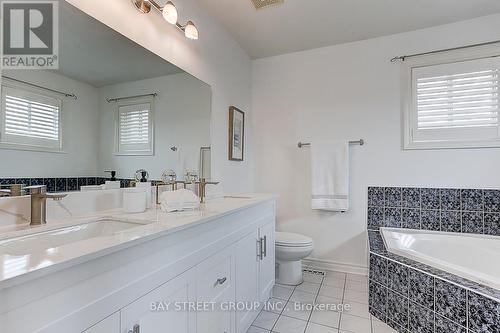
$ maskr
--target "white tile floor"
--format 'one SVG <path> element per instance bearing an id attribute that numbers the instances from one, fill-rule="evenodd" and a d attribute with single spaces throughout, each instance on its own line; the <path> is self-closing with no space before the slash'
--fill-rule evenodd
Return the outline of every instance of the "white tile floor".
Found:
<path id="1" fill-rule="evenodd" d="M 347 274 L 339 272 L 326 272 L 325 276 L 313 274 L 304 273 L 304 282 L 300 285 L 295 287 L 276 285 L 273 291 L 273 296 L 266 307 L 259 315 L 246 333 L 338 333 L 342 332 L 365 333 L 394 333 L 394 330 L 374 317 L 370 315 L 368 308 L 368 281 L 366 276 Z M 345 311 L 334 311 L 340 309 L 312 309 L 305 304 L 321 304 L 344 305 Z"/>

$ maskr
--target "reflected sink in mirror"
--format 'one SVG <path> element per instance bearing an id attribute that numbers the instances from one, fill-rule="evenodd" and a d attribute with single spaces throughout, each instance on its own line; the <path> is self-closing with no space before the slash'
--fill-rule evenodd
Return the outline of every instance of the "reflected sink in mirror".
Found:
<path id="1" fill-rule="evenodd" d="M 24 236 L 11 238 L 0 241 L 0 257 L 3 261 L 4 265 L 0 269 L 0 278 L 5 279 L 10 278 L 37 269 L 51 265 L 56 260 L 60 260 L 69 257 L 74 253 L 82 253 L 94 251 L 100 247 L 100 244 L 106 244 L 110 237 L 117 237 L 122 232 L 132 228 L 141 226 L 145 224 L 108 220 L 99 220 L 101 221 L 90 222 L 32 234 Z"/>

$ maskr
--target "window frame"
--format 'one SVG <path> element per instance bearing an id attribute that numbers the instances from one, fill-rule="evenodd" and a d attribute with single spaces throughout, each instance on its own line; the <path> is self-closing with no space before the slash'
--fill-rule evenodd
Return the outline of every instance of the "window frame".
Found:
<path id="1" fill-rule="evenodd" d="M 154 156 L 155 120 L 155 111 L 154 98 L 150 97 L 148 98 L 139 98 L 131 99 L 120 101 L 116 103 L 115 114 L 115 156 Z M 120 143 L 120 108 L 130 106 L 139 105 L 142 104 L 150 104 L 149 115 L 149 146 L 147 150 L 122 150 Z"/>
<path id="2" fill-rule="evenodd" d="M 50 92 L 44 89 L 35 87 L 19 82 L 14 81 L 7 78 L 2 78 L 0 88 L 0 149 L 18 150 L 65 154 L 67 153 L 64 149 L 64 116 L 65 102 L 58 94 Z M 57 100 L 59 105 L 59 119 L 58 124 L 59 138 L 56 146 L 43 145 L 42 141 L 48 141 L 43 139 L 30 138 L 28 137 L 17 142 L 8 140 L 4 140 L 5 135 L 4 131 L 5 127 L 5 109 L 3 97 L 4 96 L 5 88 L 17 90 L 28 93 L 39 95 L 51 99 Z"/>
<path id="3" fill-rule="evenodd" d="M 491 58 L 497 59 L 500 67 L 500 43 L 491 45 L 457 50 L 440 53 L 431 54 L 407 59 L 401 63 L 401 76 L 402 116 L 402 146 L 403 150 L 419 150 L 452 149 L 489 148 L 496 148 L 500 147 L 500 119 L 496 138 L 482 139 L 432 139 L 420 141 L 416 140 L 413 134 L 416 128 L 417 122 L 417 110 L 415 104 L 413 70 L 417 68 L 449 64 L 467 61 Z M 473 132 L 466 128 L 463 132 Z"/>

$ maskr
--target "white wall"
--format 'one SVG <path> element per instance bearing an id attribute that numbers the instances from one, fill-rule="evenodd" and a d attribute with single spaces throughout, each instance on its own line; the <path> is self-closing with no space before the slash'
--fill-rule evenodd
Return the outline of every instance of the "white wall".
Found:
<path id="1" fill-rule="evenodd" d="M 64 153 L 42 152 L 0 149 L 0 178 L 27 177 L 31 178 L 42 177 L 62 177 L 95 176 L 97 169 L 96 151 L 98 146 L 99 132 L 98 90 L 92 86 L 55 73 L 46 71 L 18 70 L 9 70 L 1 74 L 57 90 L 76 94 L 79 99 L 61 97 L 63 102 L 62 110 L 63 124 L 63 145 Z"/>
<path id="2" fill-rule="evenodd" d="M 212 86 L 212 114 L 211 125 L 213 178 L 222 181 L 227 192 L 244 192 L 253 190 L 253 153 L 250 105 L 251 97 L 251 61 L 247 55 L 225 30 L 198 5 L 196 0 L 185 0 L 176 2 L 181 21 L 194 20 L 200 32 L 200 39 L 196 41 L 188 40 L 173 26 L 166 23 L 162 17 L 153 11 L 147 15 L 138 12 L 130 1 L 112 0 L 106 2 L 105 11 L 102 6 L 102 0 L 66 0 L 70 3 L 153 52 Z M 227 147 L 228 109 L 229 105 L 235 105 L 247 112 L 248 124 L 246 128 L 245 162 L 228 161 Z"/>
<path id="3" fill-rule="evenodd" d="M 163 170 L 170 169 L 175 170 L 180 180 L 187 169 L 198 171 L 200 147 L 205 146 L 210 146 L 210 125 L 211 91 L 210 86 L 190 75 L 185 73 L 180 73 L 156 78 L 125 83 L 103 87 L 99 89 L 100 99 L 100 144 L 99 165 L 102 170 L 117 170 L 117 178 L 133 178 L 135 171 L 143 168 L 149 171 L 150 179 L 159 179 Z M 105 101 L 109 98 L 147 94 L 157 91 L 158 95 L 153 99 L 155 150 L 154 156 L 119 156 L 115 155 L 116 120 L 118 103 Z M 170 150 L 172 146 L 177 147 L 177 151 Z"/>
<path id="4" fill-rule="evenodd" d="M 258 60 L 253 63 L 252 99 L 256 162 L 256 191 L 278 192 L 281 196 L 278 202 L 278 229 L 302 233 L 315 239 L 315 249 L 311 257 L 336 265 L 330 267 L 353 268 L 366 267 L 366 189 L 371 185 L 443 186 L 448 187 L 500 187 L 500 149 L 441 150 L 431 151 L 401 151 L 400 66 L 388 61 L 394 56 L 428 51 L 500 39 L 500 14 L 469 21 L 407 33 Z M 351 185 L 351 210 L 344 214 L 310 211 L 310 186 L 309 153 L 307 148 L 297 149 L 297 141 L 313 141 L 318 138 L 355 140 L 362 138 L 366 140 L 366 146 L 352 146 Z"/>

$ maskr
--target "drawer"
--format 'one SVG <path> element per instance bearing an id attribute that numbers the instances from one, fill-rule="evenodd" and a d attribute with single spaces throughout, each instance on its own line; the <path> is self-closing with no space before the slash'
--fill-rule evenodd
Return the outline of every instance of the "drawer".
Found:
<path id="1" fill-rule="evenodd" d="M 228 248 L 201 263 L 197 267 L 197 301 L 203 301 L 214 302 L 221 301 L 222 295 L 225 294 L 228 289 L 234 288 L 234 276 L 233 272 L 234 268 L 234 259 L 232 251 L 227 251 L 233 247 Z"/>

